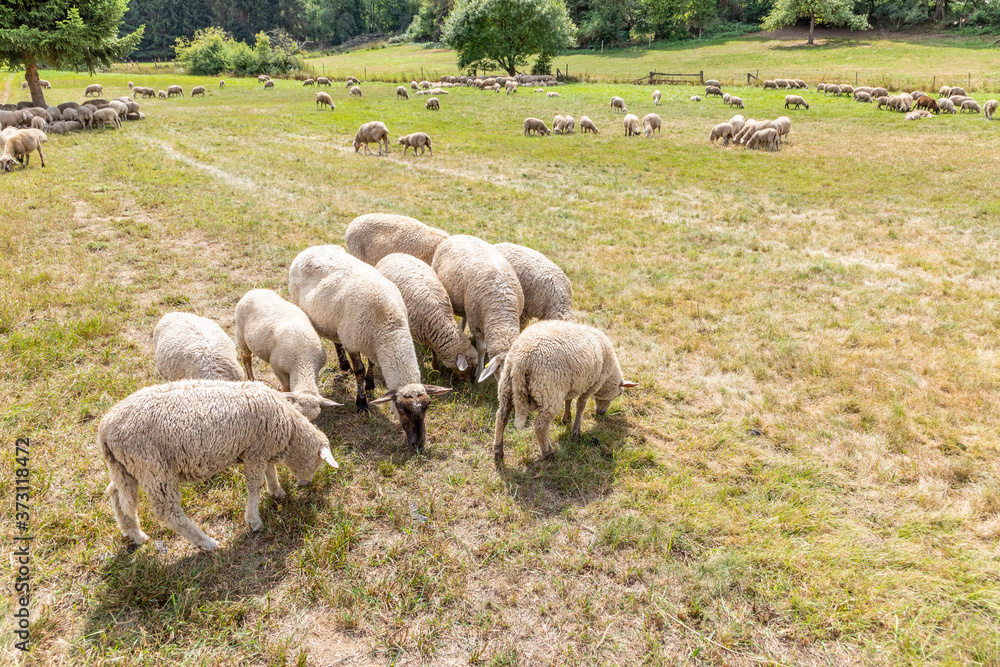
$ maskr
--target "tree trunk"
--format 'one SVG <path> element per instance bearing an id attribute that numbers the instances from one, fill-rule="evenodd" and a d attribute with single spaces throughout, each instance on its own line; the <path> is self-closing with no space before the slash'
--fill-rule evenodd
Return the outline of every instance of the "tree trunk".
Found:
<path id="1" fill-rule="evenodd" d="M 26 64 L 25 80 L 28 82 L 28 87 L 31 95 L 33 106 L 45 108 L 47 105 L 45 101 L 39 79 L 37 64 L 33 61 Z"/>
<path id="2" fill-rule="evenodd" d="M 934 14 L 934 21 L 942 21 L 944 18 L 945 0 L 936 0 L 936 6 Z"/>
<path id="3" fill-rule="evenodd" d="M 815 18 L 815 14 L 810 14 L 810 23 L 808 39 L 808 44 L 813 46 L 814 42 Z"/>

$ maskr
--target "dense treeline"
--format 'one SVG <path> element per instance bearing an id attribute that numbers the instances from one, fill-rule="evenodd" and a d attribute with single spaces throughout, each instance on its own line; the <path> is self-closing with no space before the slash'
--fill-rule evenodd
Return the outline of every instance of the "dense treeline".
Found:
<path id="1" fill-rule="evenodd" d="M 257 33 L 281 29 L 300 43 L 337 45 L 359 35 L 404 33 L 415 41 L 440 41 L 445 20 L 454 7 L 455 0 L 132 0 L 121 29 L 127 33 L 145 23 L 145 33 L 135 58 L 172 58 L 177 37 L 188 39 L 198 30 L 216 25 L 238 41 L 253 44 Z M 570 17 L 577 28 L 578 46 L 614 45 L 651 36 L 656 39 L 682 39 L 692 36 L 737 34 L 757 29 L 782 0 L 565 0 Z M 845 0 L 851 12 L 865 18 L 871 26 L 893 29 L 944 21 L 987 31 L 1000 26 L 1000 2 L 976 0 L 960 3 L 949 0 Z M 834 0 L 814 0 L 819 6 Z"/>

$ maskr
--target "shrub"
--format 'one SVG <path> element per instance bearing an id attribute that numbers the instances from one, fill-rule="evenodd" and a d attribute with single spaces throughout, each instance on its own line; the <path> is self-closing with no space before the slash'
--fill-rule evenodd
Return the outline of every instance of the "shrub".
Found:
<path id="1" fill-rule="evenodd" d="M 247 76 L 263 73 L 272 74 L 285 74 L 301 68 L 300 58 L 292 52 L 293 47 L 279 34 L 274 40 L 263 32 L 258 33 L 253 47 L 234 39 L 220 28 L 210 27 L 196 32 L 191 42 L 178 37 L 175 49 L 177 59 L 184 63 L 189 73 L 196 75 L 213 76 L 225 73 Z"/>

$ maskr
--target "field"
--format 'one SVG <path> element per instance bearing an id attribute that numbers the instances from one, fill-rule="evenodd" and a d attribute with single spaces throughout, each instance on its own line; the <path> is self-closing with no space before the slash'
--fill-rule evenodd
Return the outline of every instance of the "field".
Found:
<path id="1" fill-rule="evenodd" d="M 210 84 L 207 98 L 142 101 L 147 120 L 116 130 L 50 136 L 45 166 L 0 176 L 0 433 L 4 442 L 0 512 L 13 518 L 14 440 L 31 438 L 33 564 L 32 653 L 15 652 L 8 606 L 0 623 L 0 663 L 38 665 L 631 664 L 959 665 L 1000 663 L 998 393 L 1000 206 L 996 186 L 1000 124 L 962 115 L 906 123 L 901 116 L 806 90 L 812 109 L 785 113 L 780 92 L 740 88 L 750 118 L 793 117 L 791 138 L 778 154 L 711 147 L 707 131 L 733 114 L 718 101 L 688 102 L 694 88 L 664 87 L 662 136 L 628 140 L 607 103 L 617 93 L 639 117 L 654 110 L 649 87 L 606 84 L 562 85 L 559 99 L 452 89 L 437 113 L 394 98 L 395 84 L 366 83 L 360 100 L 335 85 L 336 112 L 315 110 L 313 90 L 285 80 L 267 92 L 251 81 L 168 77 L 134 80 L 150 86 Z M 287 292 L 287 266 L 308 245 L 340 242 L 350 219 L 373 210 L 408 214 L 451 231 L 530 245 L 562 265 L 572 280 L 579 317 L 611 335 L 627 377 L 640 382 L 597 421 L 589 405 L 581 444 L 555 425 L 556 460 L 542 461 L 530 431 L 507 430 L 507 471 L 494 470 L 491 453 L 496 384 L 467 385 L 424 367 L 426 381 L 456 387 L 429 409 L 427 454 L 411 455 L 389 411 L 326 410 L 317 423 L 329 434 L 341 470 L 326 470 L 304 491 L 279 467 L 288 500 L 261 502 L 265 530 L 255 535 L 243 523 L 246 488 L 238 468 L 184 491 L 185 510 L 224 547 L 207 556 L 161 526 L 141 499 L 142 528 L 156 541 L 132 552 L 118 533 L 104 491 L 108 478 L 93 439 L 100 415 L 130 392 L 157 382 L 150 335 L 160 315 L 177 309 L 214 317 L 231 333 L 235 302 L 254 286 Z M 394 138 L 419 129 L 434 137 L 434 157 L 366 157 L 349 146 L 358 125 L 382 119 Z M 521 121 L 560 113 L 593 118 L 601 134 L 525 138 Z M 48 71 L 50 103 L 79 99 L 88 77 Z M 323 394 L 350 405 L 354 382 L 333 364 L 321 376 Z M 15 74 L 2 73 L 0 99 L 23 100 Z M 101 75 L 108 97 L 127 93 L 127 75 Z M 863 51 L 847 45 L 839 57 L 863 59 Z"/>

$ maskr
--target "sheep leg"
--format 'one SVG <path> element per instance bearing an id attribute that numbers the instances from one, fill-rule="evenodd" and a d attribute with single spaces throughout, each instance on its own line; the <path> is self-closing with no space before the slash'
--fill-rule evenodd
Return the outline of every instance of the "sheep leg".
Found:
<path id="1" fill-rule="evenodd" d="M 187 517 L 181 506 L 181 496 L 178 486 L 178 480 L 172 476 L 168 478 L 153 478 L 143 484 L 155 515 L 165 526 L 198 547 L 206 551 L 213 551 L 218 548 L 219 543 L 207 535 Z"/>
<path id="2" fill-rule="evenodd" d="M 240 349 L 240 360 L 245 372 L 248 381 L 255 381 L 252 362 L 252 352 L 248 349 Z"/>
<path id="3" fill-rule="evenodd" d="M 277 475 L 276 467 L 274 462 L 269 462 L 265 471 L 265 475 L 268 491 L 275 499 L 280 500 L 284 499 L 286 497 L 286 493 L 280 485 Z"/>
<path id="4" fill-rule="evenodd" d="M 433 157 L 433 153 L 431 145 L 428 143 L 426 146 L 427 151 L 428 151 L 430 156 Z M 420 154 L 423 155 L 423 152 Z"/>
<path id="5" fill-rule="evenodd" d="M 351 371 L 351 366 L 343 346 L 339 343 L 335 343 L 335 347 L 337 354 L 340 370 L 344 372 L 348 372 Z"/>
<path id="6" fill-rule="evenodd" d="M 290 381 L 289 374 L 284 372 L 277 369 L 272 366 L 272 370 L 277 378 L 282 392 L 287 392 L 291 391 L 290 386 Z"/>
<path id="7" fill-rule="evenodd" d="M 374 368 L 375 364 L 369 359 L 365 376 L 365 391 L 374 391 L 375 387 L 375 373 Z"/>
<path id="8" fill-rule="evenodd" d="M 539 412 L 536 417 L 534 426 L 535 436 L 540 448 L 543 458 L 548 459 L 554 458 L 554 453 L 551 447 L 549 436 L 549 427 L 555 415 L 550 412 Z"/>
<path id="9" fill-rule="evenodd" d="M 504 458 L 503 439 L 504 431 L 508 422 L 512 408 L 511 396 L 504 394 L 500 397 L 495 423 L 495 433 L 493 450 L 495 463 L 496 467 L 502 467 Z"/>
<path id="10" fill-rule="evenodd" d="M 149 537 L 141 530 L 137 511 L 138 495 L 138 481 L 129 476 L 124 478 L 123 483 L 120 487 L 113 482 L 108 485 L 107 489 L 117 523 L 123 535 L 129 538 L 136 544 L 142 544 L 148 541 Z"/>
<path id="11" fill-rule="evenodd" d="M 568 424 L 571 420 L 572 416 L 572 398 L 566 398 L 564 406 L 564 412 L 561 421 Z"/>
<path id="12" fill-rule="evenodd" d="M 264 527 L 259 515 L 260 490 L 266 480 L 268 463 L 254 462 L 244 462 L 243 466 L 248 492 L 245 513 L 245 520 L 254 532 L 259 531 Z"/>
<path id="13" fill-rule="evenodd" d="M 571 438 L 575 441 L 579 441 L 581 437 L 582 416 L 585 408 L 588 396 L 584 395 L 579 397 L 577 400 L 577 407 L 576 414 L 571 433 Z"/>
<path id="14" fill-rule="evenodd" d="M 37 151 L 40 157 L 41 162 L 41 166 L 44 168 L 45 166 L 44 157 L 42 153 L 41 147 L 40 143 L 37 147 Z"/>
<path id="15" fill-rule="evenodd" d="M 356 406 L 358 413 L 369 412 L 368 402 L 365 393 L 366 370 L 360 353 L 350 353 L 349 358 L 355 376 L 357 388 L 356 402 Z"/>

